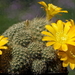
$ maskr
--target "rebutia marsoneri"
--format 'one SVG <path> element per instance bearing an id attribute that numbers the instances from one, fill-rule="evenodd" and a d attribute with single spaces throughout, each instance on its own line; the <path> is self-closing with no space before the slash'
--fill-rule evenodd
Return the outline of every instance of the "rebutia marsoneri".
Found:
<path id="1" fill-rule="evenodd" d="M 1 70 L 6 73 L 17 74 L 24 73 L 22 72 L 27 72 L 28 70 L 35 74 L 42 74 L 47 71 L 50 72 L 62 72 L 63 70 L 62 71 L 61 61 L 58 59 L 54 49 L 53 50 L 52 46 L 47 47 L 45 46 L 45 42 L 42 41 L 42 38 L 43 34 L 42 36 L 41 31 L 45 30 L 44 26 L 47 24 L 49 24 L 52 22 L 49 22 L 42 18 L 36 18 L 30 21 L 27 20 L 13 25 L 6 30 L 2 35 L 4 35 L 4 36 L 9 38 L 9 43 L 7 44 L 9 48 L 10 49 L 6 52 L 10 52 L 8 54 L 6 53 L 1 56 L 1 61 L 5 60 L 3 61 L 6 63 L 1 62 L 0 65 L 4 65 L 2 68 L 1 66 Z M 4 69 L 4 68 L 6 65 L 4 64 L 7 64 L 7 68 Z M 5 57 L 6 55 L 7 57 L 7 58 Z M 10 59 L 7 59 L 8 58 Z"/>

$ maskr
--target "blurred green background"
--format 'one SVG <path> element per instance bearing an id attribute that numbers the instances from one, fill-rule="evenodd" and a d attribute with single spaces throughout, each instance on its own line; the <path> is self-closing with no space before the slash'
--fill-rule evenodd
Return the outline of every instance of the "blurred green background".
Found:
<path id="1" fill-rule="evenodd" d="M 45 14 L 44 10 L 40 8 L 42 6 L 36 2 L 43 1 L 45 1 L 47 3 L 53 3 L 53 4 L 62 8 L 64 9 L 62 10 L 68 10 L 69 13 L 65 14 L 67 13 L 62 13 L 62 16 L 60 16 L 58 15 L 51 19 L 53 20 L 60 19 L 64 21 L 67 19 L 68 20 L 72 19 L 75 20 L 75 15 L 74 17 L 75 11 L 75 0 L 0 0 L 0 34 L 1 34 L 9 27 L 16 23 L 26 20 L 30 20 L 36 17 L 44 17 L 45 15 Z M 69 74 L 67 75 L 75 75 L 75 71 L 74 70 L 70 70 L 69 68 Z"/>
<path id="2" fill-rule="evenodd" d="M 34 18 L 35 17 L 44 17 L 45 15 L 45 14 L 44 10 L 40 8 L 42 6 L 36 2 L 43 1 L 45 1 L 47 3 L 53 3 L 53 4 L 58 6 L 62 8 L 64 9 L 62 10 L 67 10 L 70 12 L 66 14 L 67 13 L 62 13 L 63 16 L 60 16 L 58 15 L 53 18 L 53 20 L 58 19 L 63 19 L 61 20 L 70 19 L 74 19 L 75 20 L 74 16 L 75 12 L 75 0 L 0 0 L 0 34 L 4 32 L 8 27 L 18 22 L 23 21 L 27 19 L 29 19 L 29 20 Z"/>

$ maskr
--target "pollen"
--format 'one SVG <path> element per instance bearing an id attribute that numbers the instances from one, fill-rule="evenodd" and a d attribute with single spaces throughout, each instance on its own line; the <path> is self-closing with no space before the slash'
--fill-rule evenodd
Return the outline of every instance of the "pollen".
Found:
<path id="1" fill-rule="evenodd" d="M 63 34 L 63 32 L 61 31 L 59 32 L 57 32 L 56 35 L 56 41 L 60 43 L 65 43 L 67 39 L 67 35 Z"/>

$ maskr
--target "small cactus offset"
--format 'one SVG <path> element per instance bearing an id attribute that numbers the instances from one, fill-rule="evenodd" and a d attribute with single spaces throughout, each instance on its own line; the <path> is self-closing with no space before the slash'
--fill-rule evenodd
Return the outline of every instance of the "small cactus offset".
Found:
<path id="1" fill-rule="evenodd" d="M 36 58 L 40 59 L 41 57 L 41 51 L 43 50 L 42 43 L 38 42 L 31 42 L 33 43 L 29 44 L 28 49 L 29 54 L 32 59 L 36 59 Z"/>
<path id="2" fill-rule="evenodd" d="M 42 53 L 42 59 L 43 57 L 46 61 L 50 61 L 56 58 L 56 56 L 55 51 L 54 51 L 52 46 L 48 46 L 50 47 L 46 47 L 41 51 Z"/>
<path id="3" fill-rule="evenodd" d="M 10 66 L 8 70 L 8 72 L 14 74 L 19 73 L 24 70 L 25 72 L 28 68 L 28 66 L 30 63 L 29 64 L 29 59 L 30 57 L 28 53 L 27 48 L 25 48 L 19 45 L 14 45 L 13 49 L 12 50 L 12 54 L 11 52 L 12 56 L 12 61 L 10 61 Z M 24 69 L 24 67 L 25 67 L 25 68 Z"/>
<path id="4" fill-rule="evenodd" d="M 34 74 L 42 74 L 43 73 L 44 74 L 47 69 L 47 66 L 45 60 L 41 59 L 42 60 L 37 59 L 33 61 L 32 64 L 32 72 L 34 72 Z"/>
<path id="5" fill-rule="evenodd" d="M 10 52 L 8 55 L 8 56 L 11 55 L 11 58 L 9 57 L 11 60 L 7 59 L 4 61 L 9 62 L 9 66 L 7 65 L 9 67 L 5 68 L 5 69 L 3 68 L 7 66 L 5 65 L 6 66 L 2 67 L 2 71 L 12 74 L 18 74 L 28 71 L 26 70 L 30 70 L 33 74 L 42 74 L 46 72 L 48 69 L 48 72 L 61 72 L 63 71 L 59 69 L 63 68 L 61 67 L 61 63 L 59 59 L 58 61 L 57 54 L 56 56 L 55 51 L 51 46 L 47 47 L 45 46 L 45 42 L 42 41 L 43 34 L 42 36 L 41 32 L 44 31 L 45 31 L 44 25 L 45 26 L 46 24 L 50 24 L 51 22 L 50 20 L 50 22 L 46 20 L 43 18 L 34 18 L 33 20 L 29 21 L 27 20 L 13 25 L 6 30 L 2 35 L 3 35 L 9 38 L 9 41 L 7 45 L 9 46 L 11 51 Z M 5 58 L 0 57 L 0 58 L 2 62 Z M 0 63 L 1 66 L 4 63 Z M 4 54 L 7 55 L 7 54 L 8 53 Z M 58 64 L 59 61 L 59 66 Z M 54 62 L 54 66 L 53 64 Z"/>
<path id="6" fill-rule="evenodd" d="M 13 44 L 14 46 L 14 44 L 24 46 L 22 47 L 27 47 L 30 42 L 32 42 L 32 37 L 30 33 L 29 32 L 31 31 L 25 30 L 27 31 L 23 30 L 22 31 L 18 31 L 18 33 L 15 33 L 15 34 L 12 40 Z"/>

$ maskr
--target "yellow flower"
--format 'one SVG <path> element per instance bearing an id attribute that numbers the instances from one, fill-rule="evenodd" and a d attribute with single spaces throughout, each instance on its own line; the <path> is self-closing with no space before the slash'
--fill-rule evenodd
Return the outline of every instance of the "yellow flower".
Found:
<path id="1" fill-rule="evenodd" d="M 45 29 L 46 27 L 47 31 L 42 31 L 41 33 L 45 35 L 42 39 L 42 41 L 48 41 L 46 44 L 46 46 L 51 46 L 52 44 L 55 50 L 57 49 L 65 51 L 69 50 L 68 49 L 68 45 L 67 47 L 68 44 L 73 45 L 75 46 L 75 26 L 73 25 L 71 24 L 73 23 L 66 21 L 68 22 L 63 22 L 60 20 L 58 20 L 57 23 L 51 23 L 51 25 L 45 25 Z M 70 28 L 70 26 L 71 26 L 71 27 Z"/>
<path id="2" fill-rule="evenodd" d="M 70 27 L 74 25 L 75 25 L 74 22 L 74 20 L 70 19 L 70 21 L 66 20 L 67 22 L 67 24 L 68 22 Z"/>
<path id="3" fill-rule="evenodd" d="M 7 49 L 7 48 L 8 47 L 4 46 L 8 41 L 7 39 L 9 38 L 2 36 L 0 36 L 0 49 Z M 2 51 L 0 50 L 0 55 L 2 55 Z"/>
<path id="4" fill-rule="evenodd" d="M 2 51 L 0 49 L 0 55 L 2 55 Z"/>
<path id="5" fill-rule="evenodd" d="M 61 58 L 59 59 L 63 61 L 63 67 L 68 67 L 66 66 L 70 65 L 70 68 L 73 70 L 75 67 L 75 46 L 69 45 L 68 46 L 68 50 L 66 51 L 59 51 L 58 54 L 59 57 Z"/>
<path id="6" fill-rule="evenodd" d="M 38 3 L 44 6 L 43 8 L 45 9 L 46 13 L 46 19 L 49 20 L 57 14 L 61 12 L 68 13 L 68 11 L 62 11 L 62 8 L 59 7 L 52 4 L 48 4 L 48 5 L 43 1 L 39 2 Z"/>

